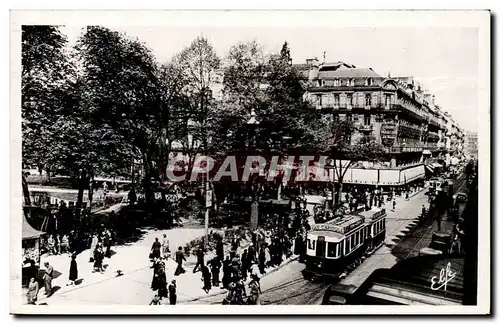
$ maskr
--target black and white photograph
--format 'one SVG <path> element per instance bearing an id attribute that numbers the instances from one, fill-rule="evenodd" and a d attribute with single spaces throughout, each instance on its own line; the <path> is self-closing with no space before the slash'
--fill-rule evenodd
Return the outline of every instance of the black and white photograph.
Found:
<path id="1" fill-rule="evenodd" d="M 481 11 L 39 11 L 12 10 L 11 15 L 11 153 L 11 314 L 473 314 L 490 314 L 490 11 Z"/>

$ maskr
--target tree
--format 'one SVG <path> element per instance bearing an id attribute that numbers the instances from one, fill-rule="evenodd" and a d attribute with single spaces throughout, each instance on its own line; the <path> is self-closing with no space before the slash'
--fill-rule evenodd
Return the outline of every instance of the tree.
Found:
<path id="1" fill-rule="evenodd" d="M 195 159 L 198 153 L 203 149 L 208 150 L 208 145 L 207 140 L 209 136 L 210 115 L 214 108 L 215 104 L 211 88 L 217 80 L 220 67 L 220 60 L 212 46 L 205 37 L 197 37 L 192 43 L 174 58 L 175 69 L 180 72 L 180 79 L 182 82 L 179 86 L 182 99 L 178 101 L 178 105 L 174 109 L 173 113 L 179 116 L 177 126 L 177 141 L 181 143 L 183 153 L 187 155 L 188 159 L 188 174 L 191 174 Z"/>
<path id="2" fill-rule="evenodd" d="M 77 49 L 82 67 L 83 103 L 93 124 L 103 129 L 108 129 L 114 138 L 129 144 L 131 149 L 124 153 L 127 163 L 140 156 L 145 170 L 144 187 L 146 201 L 149 206 L 153 199 L 153 193 L 151 178 L 159 176 L 154 171 L 153 157 L 157 148 L 158 140 L 164 131 L 161 95 L 159 89 L 158 68 L 151 51 L 138 41 L 130 39 L 126 35 L 101 27 L 89 26 L 83 36 L 78 40 Z"/>
<path id="3" fill-rule="evenodd" d="M 60 116 L 66 102 L 69 83 L 74 77 L 74 70 L 67 53 L 67 39 L 60 31 L 58 26 L 32 26 L 22 25 L 22 73 L 21 77 L 22 95 L 21 99 L 22 107 L 23 163 L 35 166 L 41 171 L 46 170 L 49 177 L 52 169 L 56 167 L 57 161 L 52 148 L 58 141 L 58 130 L 53 126 Z"/>
<path id="4" fill-rule="evenodd" d="M 335 173 L 335 178 L 339 186 L 338 192 L 335 196 L 335 208 L 341 196 L 344 177 L 348 169 L 355 163 L 361 161 L 369 161 L 373 162 L 382 160 L 386 155 L 385 151 L 381 145 L 375 142 L 374 136 L 362 136 L 354 143 L 350 140 L 357 130 L 355 125 L 350 121 L 344 120 L 330 122 L 327 129 L 328 135 L 328 143 L 333 161 L 333 169 Z M 333 188 L 335 193 L 335 185 Z"/>
<path id="5" fill-rule="evenodd" d="M 281 54 L 265 56 L 260 45 L 255 42 L 237 44 L 231 48 L 226 59 L 224 74 L 224 99 L 217 112 L 217 130 L 214 135 L 214 143 L 226 154 L 241 152 L 241 148 L 257 153 L 269 153 L 283 155 L 304 152 L 310 153 L 319 152 L 325 148 L 323 132 L 322 131 L 323 123 L 319 115 L 304 98 L 304 89 L 301 84 L 298 73 L 290 63 L 290 55 L 287 44 L 284 45 Z M 262 187 L 255 177 L 249 183 L 252 194 L 251 219 L 253 226 L 257 226 L 258 214 L 258 202 Z M 246 124 L 252 111 L 256 113 L 259 124 L 253 125 Z"/>

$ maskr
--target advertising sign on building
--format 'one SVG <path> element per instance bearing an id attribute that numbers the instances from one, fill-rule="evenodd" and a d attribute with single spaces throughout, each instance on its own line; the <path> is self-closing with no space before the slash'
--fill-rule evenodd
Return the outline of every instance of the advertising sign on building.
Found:
<path id="1" fill-rule="evenodd" d="M 397 131 L 397 127 L 396 123 L 391 121 L 392 122 L 384 122 L 381 126 L 380 134 L 383 146 L 392 146 L 394 143 L 396 139 Z"/>

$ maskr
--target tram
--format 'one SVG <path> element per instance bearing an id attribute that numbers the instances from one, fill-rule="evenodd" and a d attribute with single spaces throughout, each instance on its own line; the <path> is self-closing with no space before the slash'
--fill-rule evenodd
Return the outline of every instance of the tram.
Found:
<path id="1" fill-rule="evenodd" d="M 305 280 L 313 280 L 318 278 L 331 279 L 338 279 L 344 274 L 352 270 L 358 266 L 366 256 L 371 254 L 384 243 L 385 237 L 386 214 L 385 209 L 376 209 L 357 215 L 347 215 L 322 224 L 315 224 L 311 226 L 311 230 L 307 234 L 305 262 L 306 268 L 301 272 Z"/>

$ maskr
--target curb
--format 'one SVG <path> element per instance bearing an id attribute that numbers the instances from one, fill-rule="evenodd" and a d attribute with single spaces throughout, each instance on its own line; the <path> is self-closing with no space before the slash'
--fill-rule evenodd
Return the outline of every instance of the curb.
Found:
<path id="1" fill-rule="evenodd" d="M 196 301 L 202 299 L 219 296 L 227 293 L 227 290 L 224 291 L 215 293 L 213 293 L 195 297 L 188 298 L 183 300 L 178 300 L 179 303 L 186 303 Z M 272 273 L 273 273 L 282 268 L 286 265 L 292 262 L 297 260 L 299 257 L 298 255 L 295 255 L 290 258 L 286 260 L 277 267 L 273 268 L 260 278 L 261 279 Z"/>

